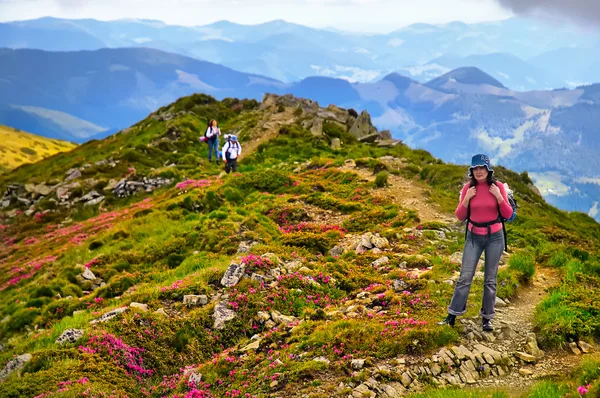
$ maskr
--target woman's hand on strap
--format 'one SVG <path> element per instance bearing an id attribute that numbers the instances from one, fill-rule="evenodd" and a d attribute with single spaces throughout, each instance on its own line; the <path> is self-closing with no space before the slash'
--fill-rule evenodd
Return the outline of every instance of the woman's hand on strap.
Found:
<path id="1" fill-rule="evenodd" d="M 504 200 L 501 192 L 499 187 L 495 184 L 492 184 L 489 189 L 490 193 L 495 197 L 498 202 L 500 202 Z"/>

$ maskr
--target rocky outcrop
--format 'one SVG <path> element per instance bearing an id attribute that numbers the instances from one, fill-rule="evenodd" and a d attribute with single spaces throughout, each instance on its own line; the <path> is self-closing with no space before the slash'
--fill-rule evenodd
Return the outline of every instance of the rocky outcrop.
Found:
<path id="1" fill-rule="evenodd" d="M 2 371 L 0 371 L 0 381 L 4 381 L 8 376 L 15 372 L 17 372 L 23 368 L 27 362 L 31 361 L 32 355 L 28 353 L 26 354 L 20 355 L 8 362 Z"/>
<path id="2" fill-rule="evenodd" d="M 170 184 L 172 181 L 171 179 L 161 178 L 152 178 L 144 177 L 139 181 L 128 180 L 124 178 L 117 183 L 112 190 L 113 194 L 118 197 L 124 197 L 132 195 L 140 191 L 150 192 L 163 186 Z"/>
<path id="3" fill-rule="evenodd" d="M 83 336 L 84 332 L 84 330 L 78 329 L 69 329 L 65 331 L 57 338 L 56 343 L 62 345 L 70 343 L 74 343 L 79 340 Z"/>

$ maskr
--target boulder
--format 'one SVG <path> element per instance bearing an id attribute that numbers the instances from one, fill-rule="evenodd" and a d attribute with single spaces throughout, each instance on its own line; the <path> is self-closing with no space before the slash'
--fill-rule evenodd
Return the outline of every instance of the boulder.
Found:
<path id="1" fill-rule="evenodd" d="M 345 250 L 342 246 L 336 245 L 329 251 L 329 254 L 334 257 L 338 257 L 344 254 Z"/>
<path id="2" fill-rule="evenodd" d="M 63 345 L 69 343 L 74 343 L 80 339 L 83 335 L 84 334 L 84 330 L 78 329 L 70 329 L 66 330 L 57 338 L 56 343 Z"/>
<path id="3" fill-rule="evenodd" d="M 363 368 L 365 363 L 365 360 L 363 359 L 355 359 L 351 361 L 351 367 L 355 370 L 359 370 Z"/>
<path id="4" fill-rule="evenodd" d="M 232 310 L 227 307 L 227 303 L 224 301 L 219 301 L 216 305 L 214 309 L 213 317 L 214 321 L 213 329 L 223 329 L 226 322 L 232 320 L 236 317 L 236 313 Z"/>
<path id="5" fill-rule="evenodd" d="M 310 131 L 315 136 L 322 136 L 323 134 L 323 119 L 319 118 L 315 118 L 313 121 Z"/>
<path id="6" fill-rule="evenodd" d="M 334 149 L 341 149 L 341 142 L 339 138 L 332 138 L 331 141 L 331 148 Z"/>
<path id="7" fill-rule="evenodd" d="M 244 273 L 245 268 L 243 264 L 237 264 L 232 262 L 226 271 L 224 275 L 221 280 L 221 284 L 226 287 L 230 287 L 235 286 L 239 282 L 242 277 Z"/>
<path id="8" fill-rule="evenodd" d="M 94 320 L 90 321 L 90 324 L 95 324 L 100 322 L 103 323 L 108 321 L 120 314 L 128 310 L 128 308 L 126 307 L 120 307 L 105 314 L 98 318 Z"/>
<path id="9" fill-rule="evenodd" d="M 350 128 L 349 133 L 351 134 L 359 140 L 364 137 L 373 134 L 377 134 L 377 129 L 373 126 L 371 122 L 371 118 L 368 112 L 365 109 L 356 119 Z"/>
<path id="10" fill-rule="evenodd" d="M 536 357 L 537 361 L 543 358 L 545 354 L 538 346 L 538 345 L 535 333 L 528 333 L 526 342 L 525 346 L 526 352 Z"/>
<path id="11" fill-rule="evenodd" d="M 206 295 L 184 295 L 183 300 L 183 304 L 189 306 L 202 306 L 208 304 L 208 296 Z"/>
<path id="12" fill-rule="evenodd" d="M 149 305 L 135 302 L 133 302 L 129 304 L 131 308 L 135 308 L 140 310 L 143 312 L 147 312 L 148 310 L 148 306 Z"/>
<path id="13" fill-rule="evenodd" d="M 28 353 L 18 356 L 10 361 L 9 361 L 0 373 L 0 381 L 3 381 L 11 374 L 22 369 L 27 362 L 31 361 L 32 355 Z"/>
<path id="14" fill-rule="evenodd" d="M 82 175 L 80 171 L 76 169 L 72 169 L 67 172 L 67 176 L 64 181 L 68 181 L 81 177 Z"/>
<path id="15" fill-rule="evenodd" d="M 89 268 L 85 268 L 83 274 L 82 272 L 82 277 L 87 280 L 93 281 L 97 279 L 95 275 L 93 273 Z"/>

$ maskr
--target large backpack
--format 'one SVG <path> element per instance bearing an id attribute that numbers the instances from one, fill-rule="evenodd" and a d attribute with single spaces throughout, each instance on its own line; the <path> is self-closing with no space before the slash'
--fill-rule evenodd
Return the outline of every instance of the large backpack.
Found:
<path id="1" fill-rule="evenodd" d="M 466 240 L 468 231 L 468 227 L 469 223 L 470 223 L 477 227 L 488 227 L 498 222 L 501 222 L 504 236 L 505 246 L 505 251 L 508 251 L 507 240 L 507 234 L 505 224 L 507 222 L 512 222 L 516 217 L 517 210 L 518 206 L 513 192 L 509 187 L 507 183 L 503 183 L 507 196 L 509 203 L 513 209 L 513 213 L 509 219 L 505 218 L 501 216 L 499 204 L 498 207 L 498 218 L 492 222 L 484 223 L 477 223 L 470 220 L 470 203 L 467 209 L 467 214 L 465 230 L 465 240 Z M 462 198 L 462 189 L 459 193 L 459 203 Z"/>

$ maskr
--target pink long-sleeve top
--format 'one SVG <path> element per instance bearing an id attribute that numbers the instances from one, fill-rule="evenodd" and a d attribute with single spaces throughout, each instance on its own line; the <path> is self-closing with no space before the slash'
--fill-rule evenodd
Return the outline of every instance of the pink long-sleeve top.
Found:
<path id="1" fill-rule="evenodd" d="M 500 214 L 505 218 L 510 218 L 513 212 L 513 210 L 509 203 L 505 189 L 502 183 L 498 182 L 496 183 L 504 200 L 499 205 L 496 198 L 489 191 L 489 187 L 487 182 L 478 182 L 476 195 L 470 200 L 470 218 L 473 222 L 480 223 L 485 223 L 490 222 L 498 218 L 498 207 L 500 210 Z M 467 216 L 467 209 L 462 203 L 466 193 L 470 187 L 470 183 L 466 183 L 462 190 L 459 204 L 455 212 L 456 217 L 461 221 L 465 220 Z M 471 232 L 478 235 L 487 235 L 487 228 L 483 227 L 476 227 L 469 223 L 468 227 Z M 501 222 L 493 224 L 490 228 L 490 232 L 493 233 L 503 230 Z"/>

